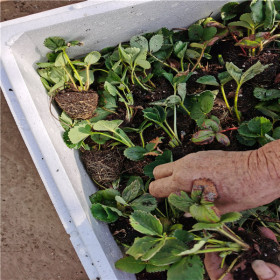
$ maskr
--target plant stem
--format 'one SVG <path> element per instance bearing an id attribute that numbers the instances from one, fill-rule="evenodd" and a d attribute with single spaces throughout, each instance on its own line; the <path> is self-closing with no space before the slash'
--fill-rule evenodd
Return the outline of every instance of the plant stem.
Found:
<path id="1" fill-rule="evenodd" d="M 149 81 L 148 81 L 154 89 L 155 87 L 156 89 L 156 86 L 149 78 Z M 146 71 L 144 69 L 144 74 L 146 78 L 147 76 Z"/>
<path id="2" fill-rule="evenodd" d="M 232 36 L 237 43 L 238 41 L 238 40 L 236 36 L 232 33 L 231 34 Z M 247 55 L 247 54 L 243 47 L 241 45 L 240 47 L 245 55 L 246 57 Z"/>
<path id="3" fill-rule="evenodd" d="M 228 102 L 228 100 L 225 93 L 224 86 L 225 85 L 222 85 L 220 86 L 223 97 L 227 108 L 229 111 L 231 115 L 232 113 L 232 112 Z"/>
<path id="4" fill-rule="evenodd" d="M 93 72 L 98 71 L 102 71 L 106 73 L 108 73 L 110 72 L 103 69 L 94 69 Z"/>
<path id="5" fill-rule="evenodd" d="M 89 70 L 90 66 L 89 64 L 86 68 L 87 82 L 86 80 L 85 90 L 88 91 L 89 87 L 89 78 L 90 80 L 89 74 Z"/>
<path id="6" fill-rule="evenodd" d="M 218 280 L 223 280 L 225 276 L 229 273 L 236 263 L 241 256 L 242 255 L 237 256 L 237 259 L 236 257 L 227 269 L 221 276 Z"/>
<path id="7" fill-rule="evenodd" d="M 180 104 L 180 105 L 187 113 L 190 117 L 191 112 L 190 114 L 190 112 L 184 105 L 182 101 Z"/>
<path id="8" fill-rule="evenodd" d="M 125 102 L 124 102 L 126 109 L 126 118 L 127 122 L 130 122 L 131 118 L 130 108 L 129 107 L 127 103 Z"/>
<path id="9" fill-rule="evenodd" d="M 220 131 L 220 133 L 223 133 L 229 131 L 237 130 L 239 128 L 237 127 L 231 127 L 233 128 L 228 128 L 224 130 Z"/>
<path id="10" fill-rule="evenodd" d="M 228 232 L 224 229 L 223 228 L 219 228 L 218 230 L 217 228 L 217 231 L 226 236 L 230 239 L 232 240 L 241 246 L 243 249 L 248 250 L 250 248 L 249 245 L 242 241 L 239 237 L 237 239 L 237 236 L 232 234 Z"/>
<path id="11" fill-rule="evenodd" d="M 234 110 L 239 124 L 241 122 L 240 113 L 239 115 L 237 104 L 238 106 L 238 97 L 241 86 L 241 84 L 238 84 L 237 87 L 235 94 L 234 103 Z"/>
<path id="12" fill-rule="evenodd" d="M 191 65 L 195 65 L 194 64 L 188 56 L 187 58 Z"/>
<path id="13" fill-rule="evenodd" d="M 164 125 L 160 123 L 157 123 L 168 135 L 170 138 L 171 139 L 175 138 L 174 137 Z"/>
<path id="14" fill-rule="evenodd" d="M 145 142 L 143 136 L 143 131 L 139 133 L 142 144 L 143 149 L 145 146 Z"/>
<path id="15" fill-rule="evenodd" d="M 225 247 L 223 248 L 211 248 L 197 251 L 197 252 L 194 253 L 196 254 L 200 254 L 214 252 L 218 252 L 231 251 L 240 252 L 240 249 L 233 247 Z"/>
<path id="16" fill-rule="evenodd" d="M 128 142 L 124 137 L 123 139 L 122 135 L 115 132 L 112 132 L 118 135 L 122 140 L 123 142 L 121 143 L 123 143 L 129 147 L 134 147 L 135 146 L 128 137 L 128 141 L 129 140 Z"/>
<path id="17" fill-rule="evenodd" d="M 206 241 L 212 244 L 219 244 L 224 245 L 228 242 L 219 240 L 213 239 L 209 239 Z M 203 239 L 204 238 L 198 237 L 197 237 L 192 240 L 199 241 Z"/>
<path id="18" fill-rule="evenodd" d="M 179 71 L 175 68 L 171 66 L 163 61 L 159 59 L 150 52 L 149 51 L 149 55 L 153 57 L 153 58 L 159 62 L 175 71 L 177 73 L 179 73 Z"/>
<path id="19" fill-rule="evenodd" d="M 94 182 L 96 184 L 101 188 L 105 190 L 106 189 L 108 189 L 102 185 L 96 181 L 97 180 L 92 179 Z"/>
<path id="20" fill-rule="evenodd" d="M 179 140 L 177 129 L 177 109 L 175 104 L 174 106 L 174 133 L 177 141 L 178 140 Z"/>
<path id="21" fill-rule="evenodd" d="M 63 50 L 63 54 L 64 54 L 67 61 L 72 69 L 76 75 L 82 89 L 84 90 L 84 87 L 82 82 L 80 76 L 75 68 L 72 63 L 67 54 L 65 50 Z"/>
<path id="22" fill-rule="evenodd" d="M 77 89 L 77 87 L 73 78 L 71 74 L 67 71 L 66 67 L 63 67 L 64 70 L 68 76 L 72 83 L 75 88 Z"/>
<path id="23" fill-rule="evenodd" d="M 135 84 L 134 79 L 134 68 L 130 68 L 132 69 L 131 72 L 131 78 L 132 84 Z"/>
<path id="24" fill-rule="evenodd" d="M 183 59 L 183 57 L 180 62 L 181 62 L 181 69 L 183 73 L 184 71 Z"/>
<path id="25" fill-rule="evenodd" d="M 236 233 L 232 231 L 229 227 L 224 224 L 224 228 L 230 232 L 231 234 L 237 238 L 242 241 L 241 237 L 239 237 L 239 236 L 235 234 Z"/>
<path id="26" fill-rule="evenodd" d="M 129 123 L 130 121 L 132 116 L 131 111 L 128 105 L 129 100 L 127 98 L 127 96 L 125 92 L 124 91 L 123 89 L 123 95 L 124 93 L 125 99 L 117 90 L 117 92 L 118 96 L 122 99 L 124 104 L 125 104 L 126 110 L 126 118 Z M 125 102 L 125 100 L 126 98 L 127 102 Z"/>
<path id="27" fill-rule="evenodd" d="M 145 90 L 149 91 L 149 89 L 143 85 L 141 81 L 140 81 L 134 71 L 134 75 L 137 81 L 141 87 Z"/>
<path id="28" fill-rule="evenodd" d="M 206 49 L 206 45 L 205 44 L 201 52 L 200 56 L 197 61 L 195 65 L 193 67 L 191 71 L 192 72 L 194 72 L 196 68 L 200 63 L 201 60 L 204 55 L 205 49 Z"/>
<path id="29" fill-rule="evenodd" d="M 166 217 L 159 209 L 159 208 L 154 209 L 159 212 L 158 213 L 163 217 L 166 218 Z"/>
<path id="30" fill-rule="evenodd" d="M 258 219 L 258 220 L 262 225 L 263 226 L 267 228 L 268 227 L 261 219 L 258 215 L 249 210 L 250 213 Z"/>
<path id="31" fill-rule="evenodd" d="M 169 125 L 167 121 L 165 120 L 164 122 L 172 135 L 171 138 L 172 140 L 174 137 L 180 146 L 181 142 L 178 138 L 178 136 L 176 136 L 176 135 L 172 129 Z M 168 134 L 169 136 L 171 135 L 169 134 Z"/>
<path id="32" fill-rule="evenodd" d="M 168 219 L 169 219 L 169 215 L 168 206 L 168 202 L 166 197 L 165 202 L 166 214 Z"/>
<path id="33" fill-rule="evenodd" d="M 102 135 L 117 141 L 122 143 L 128 147 L 132 147 L 134 146 L 132 143 L 132 145 L 124 139 L 122 138 L 124 137 L 120 137 L 122 136 L 118 134 L 118 136 L 123 140 L 120 140 L 120 139 L 110 135 L 100 132 L 92 132 L 92 135 Z"/>
<path id="34" fill-rule="evenodd" d="M 256 48 L 253 48 L 252 51 L 252 56 L 254 57 L 256 52 Z M 252 35 L 256 34 L 255 33 L 255 29 L 253 27 L 252 31 Z"/>

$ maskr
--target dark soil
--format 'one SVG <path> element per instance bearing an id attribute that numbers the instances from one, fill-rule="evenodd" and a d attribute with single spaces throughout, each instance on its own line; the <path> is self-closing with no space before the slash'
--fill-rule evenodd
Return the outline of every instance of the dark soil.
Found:
<path id="1" fill-rule="evenodd" d="M 156 84 L 156 88 L 150 92 L 146 91 L 144 91 L 141 87 L 137 86 L 133 86 L 131 90 L 133 94 L 136 107 L 137 106 L 144 106 L 144 108 L 148 106 L 148 102 L 149 103 L 165 99 L 173 93 L 173 89 L 171 85 L 165 78 L 161 77 L 153 80 L 154 83 Z"/>
<path id="2" fill-rule="evenodd" d="M 61 109 L 65 111 L 72 119 L 90 119 L 93 115 L 96 108 L 98 104 L 98 95 L 97 93 L 93 91 L 83 92 L 74 91 L 70 89 L 66 89 L 57 93 L 55 97 L 55 100 Z"/>
<path id="3" fill-rule="evenodd" d="M 254 280 L 258 280 L 258 279 L 253 270 L 250 264 L 256 259 L 260 260 L 280 266 L 280 246 L 274 241 L 270 239 L 259 236 L 255 234 L 250 234 L 244 231 L 242 232 L 239 231 L 238 234 L 245 242 L 251 246 L 249 250 L 244 253 L 240 260 L 240 265 L 235 269 L 232 272 L 235 280 L 247 280 L 249 279 Z"/>
<path id="4" fill-rule="evenodd" d="M 133 243 L 135 238 L 137 237 L 141 237 L 144 236 L 140 233 L 134 230 L 131 226 L 128 219 L 123 217 L 120 217 L 116 222 L 112 223 L 109 224 L 110 232 L 111 230 L 112 234 L 117 241 L 118 243 L 131 246 Z"/>
<path id="5" fill-rule="evenodd" d="M 136 275 L 137 279 L 138 280 L 154 280 L 167 279 L 167 271 L 151 273 L 148 273 L 144 271 L 141 272 Z"/>

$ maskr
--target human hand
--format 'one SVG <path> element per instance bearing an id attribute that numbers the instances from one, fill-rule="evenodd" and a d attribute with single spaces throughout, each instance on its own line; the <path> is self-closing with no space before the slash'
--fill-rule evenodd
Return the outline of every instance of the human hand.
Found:
<path id="1" fill-rule="evenodd" d="M 225 213 L 233 211 L 240 211 L 269 203 L 280 196 L 280 140 L 272 142 L 257 150 L 242 152 L 206 151 L 190 154 L 174 162 L 157 166 L 154 170 L 155 181 L 151 183 L 149 189 L 151 194 L 156 197 L 167 197 L 170 193 L 181 191 L 191 192 L 192 183 L 195 179 L 206 178 L 215 183 L 219 196 L 215 202 L 221 213 Z"/>
<path id="2" fill-rule="evenodd" d="M 257 276 L 259 280 L 280 280 L 280 267 L 276 265 L 259 260 L 252 261 L 252 268 Z M 226 266 L 220 269 L 222 260 L 217 253 L 206 253 L 204 261 L 206 269 L 211 280 L 216 280 L 220 278 L 226 271 L 228 267 Z M 267 228 L 261 227 L 260 230 L 261 233 L 264 237 L 269 238 L 277 242 L 276 238 L 273 232 Z M 224 280 L 233 280 L 233 277 L 231 273 L 227 273 L 223 279 Z"/>

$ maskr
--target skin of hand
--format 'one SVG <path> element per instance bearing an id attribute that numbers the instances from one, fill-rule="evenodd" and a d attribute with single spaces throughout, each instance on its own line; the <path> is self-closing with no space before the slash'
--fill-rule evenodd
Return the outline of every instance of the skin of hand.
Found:
<path id="1" fill-rule="evenodd" d="M 222 214 L 233 211 L 240 211 L 260 206 L 268 203 L 280 197 L 280 140 L 275 140 L 256 150 L 241 152 L 215 151 L 203 151 L 190 154 L 174 162 L 161 165 L 156 167 L 153 172 L 155 179 L 149 186 L 149 190 L 152 195 L 156 197 L 167 197 L 170 193 L 182 191 L 191 192 L 192 183 L 195 179 L 206 178 L 215 183 L 218 193 L 218 197 L 215 204 L 219 209 Z"/>
<path id="2" fill-rule="evenodd" d="M 252 262 L 252 267 L 257 276 L 259 280 L 280 280 L 280 267 L 271 263 L 267 263 L 261 260 L 256 260 Z M 227 270 L 227 266 L 220 268 L 222 260 L 217 253 L 207 253 L 204 260 L 205 266 L 209 276 L 211 280 L 217 280 Z M 261 227 L 260 232 L 263 236 L 271 239 L 277 242 L 277 240 L 274 234 L 271 230 L 267 228 Z M 233 280 L 233 276 L 229 272 L 222 280 Z"/>

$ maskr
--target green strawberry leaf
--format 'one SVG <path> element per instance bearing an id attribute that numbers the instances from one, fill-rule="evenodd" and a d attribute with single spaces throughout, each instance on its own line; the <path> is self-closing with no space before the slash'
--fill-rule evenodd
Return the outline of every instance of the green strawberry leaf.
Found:
<path id="1" fill-rule="evenodd" d="M 125 149 L 124 151 L 124 155 L 129 159 L 133 161 L 136 161 L 143 160 L 147 151 L 146 149 L 140 146 L 133 146 L 135 147 L 130 147 Z"/>
<path id="2" fill-rule="evenodd" d="M 134 181 L 128 182 L 128 183 L 127 187 L 123 190 L 122 196 L 125 200 L 125 201 L 129 202 L 133 200 L 143 192 L 144 190 L 143 182 L 141 182 L 136 176 Z"/>
<path id="3" fill-rule="evenodd" d="M 219 86 L 219 84 L 214 76 L 210 75 L 206 75 L 204 76 L 203 76 L 197 79 L 196 82 L 202 84 L 210 85 L 215 86 Z"/>
<path id="4" fill-rule="evenodd" d="M 130 216 L 130 221 L 131 225 L 135 230 L 147 235 L 154 235 L 161 236 L 163 231 L 163 228 L 161 223 L 157 217 L 151 214 L 143 211 L 137 210 Z"/>
<path id="5" fill-rule="evenodd" d="M 212 223 L 216 223 L 220 221 L 220 216 L 218 212 L 217 208 L 215 208 L 214 204 L 210 203 L 212 204 L 199 205 L 195 204 L 191 205 L 189 211 L 193 218 L 194 217 L 197 221 L 201 222 Z"/>
<path id="6" fill-rule="evenodd" d="M 183 251 L 187 249 L 186 245 L 182 242 L 179 240 L 175 238 L 169 238 L 165 243 L 161 250 L 157 253 L 149 260 L 149 264 L 155 265 L 158 266 L 165 266 L 176 262 L 180 260 L 181 258 L 178 254 Z"/>
<path id="7" fill-rule="evenodd" d="M 145 269 L 146 265 L 146 263 L 145 263 L 140 260 L 135 260 L 132 256 L 128 256 L 121 259 L 116 262 L 115 265 L 116 268 L 126 272 L 129 273 L 138 273 Z"/>
<path id="8" fill-rule="evenodd" d="M 140 238 L 135 238 L 133 245 L 130 247 L 126 253 L 132 256 L 136 259 L 138 259 L 148 252 L 147 251 L 153 247 L 158 243 L 160 239 L 155 237 L 147 236 Z"/>
<path id="9" fill-rule="evenodd" d="M 66 43 L 64 39 L 60 37 L 50 37 L 46 38 L 44 42 L 44 46 L 52 50 L 53 51 L 55 51 L 57 48 L 66 46 Z"/>
<path id="10" fill-rule="evenodd" d="M 238 220 L 242 217 L 242 216 L 243 215 L 238 212 L 231 212 L 229 213 L 223 214 L 221 217 L 221 222 L 223 223 L 234 222 Z"/>
<path id="11" fill-rule="evenodd" d="M 92 51 L 94 52 L 91 52 L 88 54 L 87 55 L 84 59 L 84 62 L 89 66 L 96 63 L 100 60 L 101 56 L 102 55 L 98 52 L 96 51 Z"/>
<path id="12" fill-rule="evenodd" d="M 168 200 L 169 204 L 170 204 L 177 209 L 184 212 L 189 212 L 190 207 L 193 203 L 193 201 L 188 195 L 188 194 L 182 191 L 180 195 L 174 194 L 173 193 L 169 195 Z"/>
<path id="13" fill-rule="evenodd" d="M 120 216 L 122 216 L 122 212 L 120 211 L 116 208 L 103 205 L 99 203 L 96 203 L 91 206 L 91 212 L 93 216 L 94 217 L 99 220 L 107 223 L 111 223 L 116 221 L 119 217 Z"/>
<path id="14" fill-rule="evenodd" d="M 273 126 L 273 125 L 271 122 L 271 121 L 264 117 L 256 117 L 252 119 L 248 122 L 248 127 L 251 132 L 255 134 L 260 136 L 264 136 L 267 133 L 272 130 Z"/>
<path id="15" fill-rule="evenodd" d="M 132 201 L 130 205 L 131 206 L 133 210 L 141 210 L 146 212 L 150 212 L 156 209 L 157 207 L 157 203 L 156 198 L 151 195 L 147 193 L 144 194 L 138 198 Z"/>
<path id="16" fill-rule="evenodd" d="M 278 98 L 280 98 L 280 90 L 278 89 L 270 89 L 260 88 L 258 87 L 254 89 L 254 96 L 262 101 L 267 101 L 272 100 Z"/>
<path id="17" fill-rule="evenodd" d="M 167 274 L 168 280 L 202 280 L 204 279 L 203 274 L 204 276 L 204 266 L 199 256 L 195 255 L 193 256 L 188 256 L 182 259 L 178 262 L 172 265 L 168 271 Z"/>
<path id="18" fill-rule="evenodd" d="M 156 52 L 160 50 L 162 48 L 164 40 L 163 35 L 159 34 L 157 34 L 153 36 L 152 37 L 149 42 L 149 47 L 151 53 Z"/>

